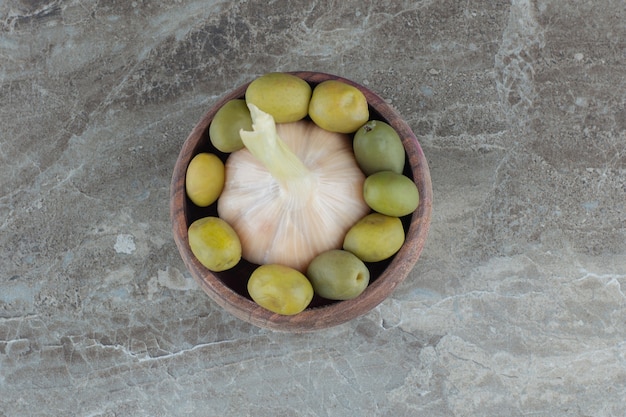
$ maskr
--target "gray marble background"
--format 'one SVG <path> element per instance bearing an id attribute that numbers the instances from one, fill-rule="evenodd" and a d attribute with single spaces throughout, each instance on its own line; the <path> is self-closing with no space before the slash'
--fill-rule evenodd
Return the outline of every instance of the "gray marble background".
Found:
<path id="1" fill-rule="evenodd" d="M 266 1 L 188 1 L 0 0 L 0 416 L 626 416 L 626 209 L 626 5 L 623 0 L 575 0 Z M 183 140 L 208 107 L 226 92 L 266 71 L 319 70 L 350 78 L 378 92 L 397 108 L 417 134 L 430 164 L 435 198 L 431 232 L 419 263 L 394 295 L 368 314 L 341 326 L 312 334 L 294 335 L 258 329 L 225 313 L 199 289 L 184 268 L 171 236 L 168 203 L 170 174 Z"/>

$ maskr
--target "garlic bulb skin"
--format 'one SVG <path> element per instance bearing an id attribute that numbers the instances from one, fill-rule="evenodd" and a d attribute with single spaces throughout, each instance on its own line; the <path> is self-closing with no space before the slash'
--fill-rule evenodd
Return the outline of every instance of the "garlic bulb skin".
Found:
<path id="1" fill-rule="evenodd" d="M 288 158 L 276 157 L 272 163 L 265 161 L 267 165 L 281 164 L 280 175 L 273 176 L 263 163 L 246 148 L 236 151 L 229 156 L 225 165 L 225 185 L 218 201 L 218 215 L 230 224 L 239 236 L 242 246 L 242 258 L 256 264 L 280 263 L 303 272 L 315 256 L 327 250 L 340 248 L 348 229 L 370 211 L 363 198 L 362 189 L 365 177 L 356 162 L 352 148 L 351 138 L 347 135 L 325 131 L 309 121 L 303 120 L 297 122 L 274 125 L 278 138 L 293 153 L 306 169 L 299 167 Z"/>

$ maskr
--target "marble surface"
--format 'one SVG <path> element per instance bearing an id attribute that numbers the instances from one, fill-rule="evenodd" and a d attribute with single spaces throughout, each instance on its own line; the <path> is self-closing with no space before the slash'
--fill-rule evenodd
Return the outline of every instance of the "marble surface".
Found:
<path id="1" fill-rule="evenodd" d="M 7 0 L 0 5 L 0 417 L 25 416 L 624 416 L 626 391 L 626 138 L 626 11 L 623 0 L 401 1 L 192 1 Z M 284 334 L 256 328 L 225 313 L 199 289 L 186 271 L 172 239 L 168 207 L 169 181 L 179 147 L 202 114 L 225 92 L 267 71 L 322 70 L 363 83 L 390 101 L 408 121 L 421 143 L 430 164 L 435 198 L 431 232 L 420 261 L 395 294 L 365 316 L 327 330 L 305 335 Z"/>

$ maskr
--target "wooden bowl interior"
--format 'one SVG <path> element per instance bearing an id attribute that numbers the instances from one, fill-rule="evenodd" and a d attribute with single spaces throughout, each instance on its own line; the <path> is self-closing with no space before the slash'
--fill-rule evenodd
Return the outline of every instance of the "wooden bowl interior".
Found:
<path id="1" fill-rule="evenodd" d="M 349 80 L 329 74 L 308 72 L 292 72 L 310 83 L 312 87 L 325 80 L 334 79 L 353 85 L 361 90 L 368 99 L 370 118 L 387 122 L 399 133 L 406 151 L 405 175 L 414 180 L 420 193 L 420 204 L 413 214 L 401 218 L 406 234 L 405 242 L 399 252 L 385 261 L 367 264 L 371 274 L 370 284 L 360 296 L 352 300 L 342 301 L 332 301 L 315 296 L 310 306 L 303 312 L 293 316 L 282 316 L 271 312 L 259 306 L 251 300 L 246 288 L 249 276 L 257 266 L 243 259 L 232 269 L 221 272 L 211 272 L 199 263 L 189 248 L 187 229 L 192 222 L 205 216 L 217 216 L 217 203 L 205 208 L 196 207 L 187 197 L 185 191 L 185 175 L 188 164 L 195 155 L 201 152 L 210 152 L 216 154 L 225 162 L 228 156 L 213 147 L 208 137 L 208 128 L 217 110 L 230 100 L 244 97 L 248 84 L 244 84 L 221 98 L 204 116 L 194 128 L 184 143 L 175 165 L 170 190 L 170 209 L 174 238 L 184 263 L 194 278 L 205 292 L 224 309 L 239 318 L 260 327 L 281 331 L 302 332 L 312 331 L 340 324 L 366 313 L 385 299 L 406 277 L 417 261 L 425 243 L 430 222 L 432 203 L 431 179 L 427 163 L 418 141 L 409 127 L 392 107 L 372 91 Z"/>

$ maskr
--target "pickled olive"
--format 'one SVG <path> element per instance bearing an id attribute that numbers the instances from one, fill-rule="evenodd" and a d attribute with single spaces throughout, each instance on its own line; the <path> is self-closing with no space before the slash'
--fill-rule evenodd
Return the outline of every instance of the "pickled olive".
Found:
<path id="1" fill-rule="evenodd" d="M 312 92 L 311 86 L 304 80 L 294 75 L 286 73 L 274 72 L 264 74 L 250 83 L 246 90 L 245 99 L 248 104 L 253 104 L 263 111 L 272 115 L 276 123 L 288 123 L 297 121 L 302 119 L 307 115 L 309 103 Z"/>
<path id="2" fill-rule="evenodd" d="M 343 245 L 343 249 L 351 252 L 364 262 L 376 262 L 384 260 L 395 254 L 401 248 L 405 238 L 403 226 L 399 218 L 388 216 L 378 213 L 371 213 L 360 220 L 349 230 L 345 237 Z"/>
<path id="3" fill-rule="evenodd" d="M 354 136 L 353 145 L 354 154 L 359 166 L 366 175 L 370 175 L 376 172 L 383 171 L 392 171 L 399 174 L 403 172 L 405 161 L 405 149 L 399 136 L 395 130 L 388 124 L 384 122 L 376 120 L 370 120 L 358 129 Z"/>
<path id="4" fill-rule="evenodd" d="M 217 272 L 226 270 L 235 266 L 240 261 L 242 250 L 240 241 L 236 233 L 227 222 L 217 217 L 204 217 L 193 222 L 188 229 L 188 234 L 189 244 L 192 252 L 199 262 L 209 270 Z"/>
<path id="5" fill-rule="evenodd" d="M 355 298 L 363 292 L 369 283 L 370 276 L 369 269 L 357 256 L 350 252 L 343 250 L 332 250 L 321 253 L 309 264 L 307 271 L 307 276 L 310 280 L 316 294 L 328 299 L 335 300 L 345 300 Z"/>
<path id="6" fill-rule="evenodd" d="M 381 171 L 367 177 L 363 185 L 363 195 L 366 202 L 371 208 L 377 212 L 390 216 L 400 217 L 411 213 L 418 207 L 419 201 L 419 193 L 417 187 L 413 181 L 406 176 L 389 171 Z"/>
<path id="7" fill-rule="evenodd" d="M 369 117 L 369 110 L 367 100 L 364 94 L 357 88 L 344 82 L 337 80 L 328 80 L 320 83 L 313 90 L 308 110 L 309 115 L 315 124 L 324 129 L 332 132 L 347 133 L 355 132 L 358 128 L 368 121 Z"/>
<path id="8" fill-rule="evenodd" d="M 209 138 L 214 147 L 220 151 L 226 153 L 230 153 L 242 149 L 244 146 L 239 133 L 241 129 L 248 130 L 252 130 L 252 120 L 244 99 L 234 99 L 224 104 L 216 113 L 209 127 Z"/>
<path id="9" fill-rule="evenodd" d="M 308 306 L 312 299 L 314 293 L 313 288 L 307 277 L 295 269 L 279 264 L 266 264 L 260 266 L 253 271 L 248 281 L 247 288 L 252 299 L 261 306 L 275 313 L 283 315 L 293 315 L 301 312 Z"/>
<path id="10" fill-rule="evenodd" d="M 185 185 L 187 195 L 194 204 L 200 207 L 204 207 L 208 206 L 217 200 L 223 189 L 225 182 L 225 167 L 222 161 L 216 155 L 209 153 L 200 153 L 195 156 L 189 164 L 186 172 Z"/>

